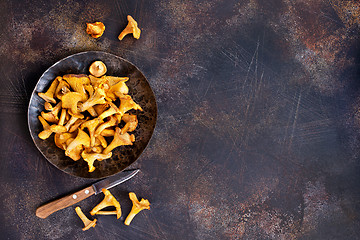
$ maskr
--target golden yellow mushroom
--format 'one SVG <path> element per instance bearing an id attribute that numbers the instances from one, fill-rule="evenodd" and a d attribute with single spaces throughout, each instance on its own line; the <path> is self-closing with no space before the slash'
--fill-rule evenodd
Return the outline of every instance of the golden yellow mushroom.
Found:
<path id="1" fill-rule="evenodd" d="M 92 209 L 90 213 L 91 215 L 100 214 L 104 215 L 115 214 L 117 217 L 118 220 L 121 216 L 121 208 L 119 203 L 115 198 L 110 192 L 110 191 L 106 189 L 102 189 L 102 193 L 103 192 L 105 196 L 103 200 L 96 206 Z M 99 210 L 110 206 L 114 206 L 116 210 L 114 211 L 101 211 Z"/>
<path id="2" fill-rule="evenodd" d="M 140 37 L 141 31 L 138 27 L 138 25 L 136 21 L 129 15 L 127 17 L 128 21 L 128 24 L 124 30 L 122 31 L 118 37 L 119 40 L 122 40 L 127 34 L 131 34 L 132 33 L 134 38 L 139 39 Z"/>
<path id="3" fill-rule="evenodd" d="M 62 77 L 57 77 L 51 84 L 47 92 L 43 93 L 39 93 L 37 94 L 47 102 L 50 102 L 55 104 L 56 102 L 56 100 L 54 98 L 54 94 L 56 89 L 58 85 L 58 79 Z"/>
<path id="4" fill-rule="evenodd" d="M 75 210 L 77 214 L 84 224 L 84 228 L 81 229 L 84 231 L 85 231 L 91 228 L 91 227 L 95 227 L 96 225 L 97 219 L 95 219 L 92 221 L 87 218 L 82 211 L 80 207 L 76 207 Z"/>
<path id="5" fill-rule="evenodd" d="M 105 31 L 105 25 L 101 22 L 97 22 L 93 23 L 87 23 L 86 22 L 87 26 L 86 32 L 94 38 L 98 38 L 102 36 L 104 31 Z"/>
<path id="6" fill-rule="evenodd" d="M 96 61 L 94 62 L 90 65 L 89 70 L 90 74 L 91 74 L 96 77 L 100 77 L 104 75 L 105 75 L 106 71 L 107 73 L 107 68 L 105 64 L 101 61 Z"/>
<path id="7" fill-rule="evenodd" d="M 79 102 L 82 101 L 83 97 L 80 93 L 76 92 L 69 92 L 62 96 L 62 107 L 70 109 L 69 114 L 78 118 L 84 118 L 84 115 L 80 114 L 80 112 L 78 106 Z"/>
<path id="8" fill-rule="evenodd" d="M 96 153 L 88 153 L 85 151 L 84 150 L 81 154 L 81 157 L 88 163 L 89 171 L 89 172 L 93 172 L 95 169 L 95 167 L 93 165 L 95 161 L 95 160 L 102 161 L 102 160 L 110 158 L 112 156 L 112 152 L 106 154 Z"/>
<path id="9" fill-rule="evenodd" d="M 137 214 L 141 211 L 145 209 L 150 209 L 150 203 L 149 201 L 145 199 L 141 199 L 140 203 L 137 198 L 135 193 L 131 192 L 129 194 L 129 197 L 133 204 L 132 208 L 129 214 L 125 220 L 125 225 L 130 225 L 131 222 L 136 215 Z"/>
<path id="10" fill-rule="evenodd" d="M 132 145 L 135 140 L 135 136 L 133 135 L 129 135 L 128 133 L 122 134 L 120 128 L 116 127 L 115 134 L 113 139 L 111 143 L 104 149 L 103 154 L 106 154 L 110 152 L 115 148 L 119 146 L 126 145 Z"/>
<path id="11" fill-rule="evenodd" d="M 90 138 L 87 133 L 80 129 L 78 129 L 78 133 L 75 139 L 69 143 L 69 144 L 66 149 L 65 154 L 67 156 L 71 158 L 75 161 L 79 160 L 81 157 L 81 152 L 83 149 L 83 147 L 90 147 Z"/>

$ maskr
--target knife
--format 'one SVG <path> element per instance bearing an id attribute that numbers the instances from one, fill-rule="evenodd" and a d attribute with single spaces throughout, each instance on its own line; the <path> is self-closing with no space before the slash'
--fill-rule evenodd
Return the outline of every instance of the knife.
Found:
<path id="1" fill-rule="evenodd" d="M 128 180 L 137 174 L 141 170 L 137 169 L 135 170 L 123 171 L 123 172 L 97 182 L 90 186 L 67 196 L 61 198 L 53 201 L 37 208 L 36 212 L 36 216 L 40 218 L 46 218 L 51 214 L 57 211 L 70 206 L 87 198 L 95 194 L 102 193 L 102 189 L 109 189 L 115 186 Z"/>

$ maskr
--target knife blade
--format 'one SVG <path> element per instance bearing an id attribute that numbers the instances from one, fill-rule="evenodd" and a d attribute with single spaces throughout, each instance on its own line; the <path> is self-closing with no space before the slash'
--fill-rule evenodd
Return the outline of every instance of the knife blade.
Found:
<path id="1" fill-rule="evenodd" d="M 36 210 L 36 216 L 40 218 L 46 218 L 51 214 L 57 211 L 70 206 L 87 198 L 95 194 L 95 195 L 101 193 L 103 189 L 109 189 L 130 179 L 137 174 L 141 170 L 137 169 L 135 170 L 123 171 L 123 172 L 97 182 L 88 187 L 66 196 L 41 206 Z"/>

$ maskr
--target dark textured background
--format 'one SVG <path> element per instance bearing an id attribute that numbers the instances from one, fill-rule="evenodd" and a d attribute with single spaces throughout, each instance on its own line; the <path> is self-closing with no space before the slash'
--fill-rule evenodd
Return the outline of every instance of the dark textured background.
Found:
<path id="1" fill-rule="evenodd" d="M 359 69 L 360 57 L 359 33 L 360 27 L 360 1 L 320 0 L 239 0 L 187 1 L 165 0 L 143 1 L 8 1 L 1 0 L 0 5 L 0 55 L 1 158 L 0 171 L 0 239 L 120 239 L 360 239 L 360 73 Z M 137 65 L 148 79 L 157 97 L 159 111 L 158 124 L 149 146 L 134 165 L 142 170 L 136 177 L 112 190 L 122 205 L 123 216 L 119 221 L 111 216 L 99 216 L 96 228 L 82 233 L 82 223 L 71 206 L 44 219 L 35 217 L 35 209 L 45 202 L 89 185 L 91 181 L 70 176 L 56 169 L 44 159 L 33 143 L 28 132 L 26 114 L 29 97 L 39 77 L 53 63 L 71 54 L 88 50 L 102 50 L 125 58 Z M 122 222 L 130 210 L 131 204 L 127 196 L 130 190 L 152 202 L 151 210 L 142 211 L 127 228 Z M 126 14 L 133 15 L 143 32 L 139 40 L 127 36 L 121 43 L 116 37 L 127 24 Z M 104 35 L 98 40 L 90 38 L 85 32 L 85 22 L 102 21 L 107 26 Z M 96 196 L 79 203 L 84 212 L 88 212 L 103 196 Z"/>

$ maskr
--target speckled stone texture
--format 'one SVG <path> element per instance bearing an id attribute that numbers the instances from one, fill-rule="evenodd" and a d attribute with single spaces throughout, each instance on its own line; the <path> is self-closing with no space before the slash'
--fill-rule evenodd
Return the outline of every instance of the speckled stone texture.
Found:
<path id="1" fill-rule="evenodd" d="M 239 0 L 185 1 L 165 0 L 143 1 L 80 1 L 68 0 L 10 1 L 0 1 L 0 21 L 2 25 L 0 50 L 1 58 L 0 118 L 1 126 L 0 202 L 1 236 L 6 239 L 221 239 L 360 239 L 360 46 L 360 2 L 353 0 Z M 33 143 L 27 125 L 27 109 L 32 91 L 44 71 L 57 61 L 72 54 L 92 50 L 108 52 L 130 61 L 145 75 L 155 94 L 158 106 L 157 126 L 147 148 L 131 167 L 142 171 L 132 179 L 110 190 L 122 206 L 123 216 L 118 220 L 113 216 L 98 216 L 98 226 L 85 232 L 81 231 L 82 223 L 75 213 L 75 206 L 64 209 L 45 219 L 35 217 L 36 208 L 46 202 L 89 185 L 94 181 L 71 176 L 58 170 L 45 159 Z M 151 201 L 151 210 L 144 210 L 136 216 L 129 227 L 122 223 L 132 207 L 128 195 L 129 190 Z M 139 40 L 126 36 L 122 42 L 116 37 L 127 24 L 127 14 L 133 15 L 142 32 Z M 93 39 L 85 32 L 86 22 L 103 21 L 107 29 L 101 38 Z M 97 195 L 79 203 L 85 214 L 90 217 L 89 212 L 104 196 Z"/>

